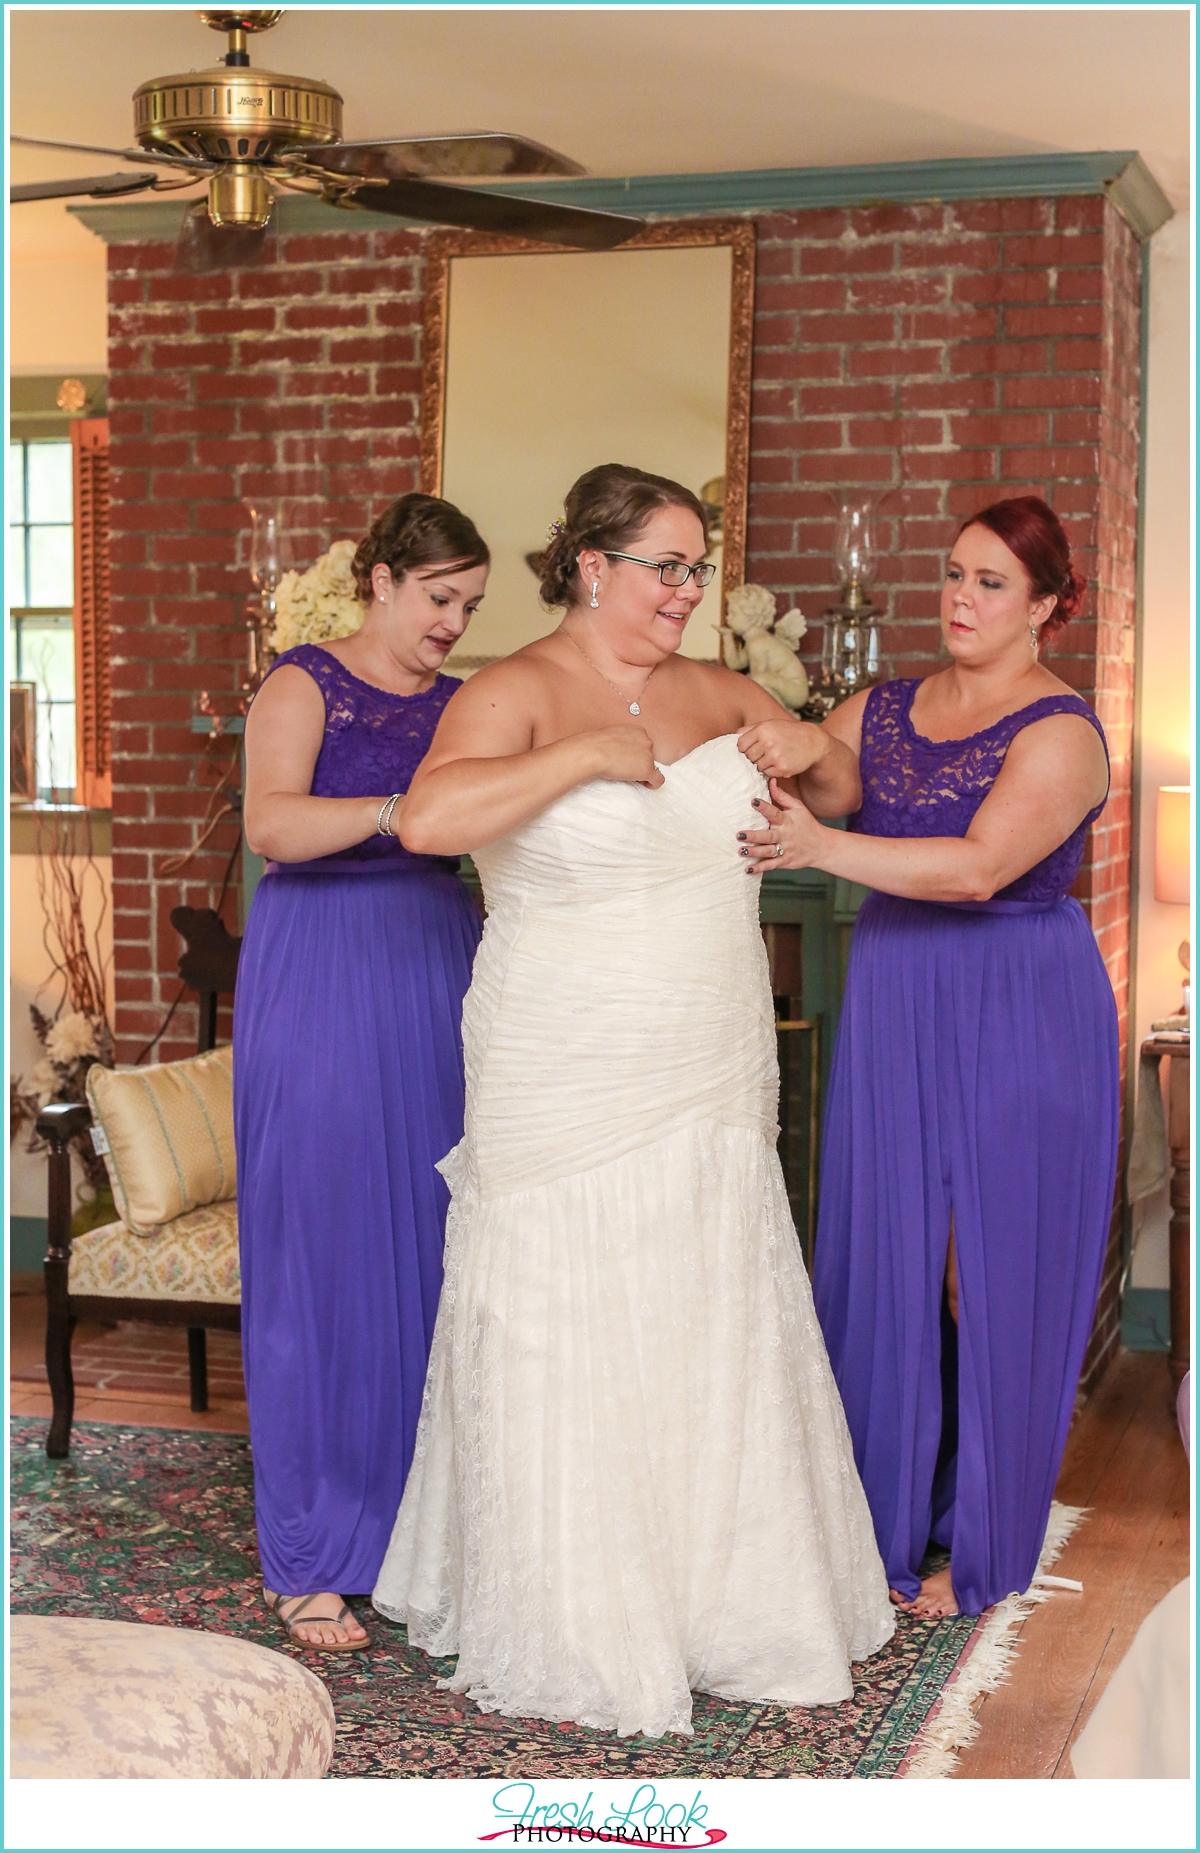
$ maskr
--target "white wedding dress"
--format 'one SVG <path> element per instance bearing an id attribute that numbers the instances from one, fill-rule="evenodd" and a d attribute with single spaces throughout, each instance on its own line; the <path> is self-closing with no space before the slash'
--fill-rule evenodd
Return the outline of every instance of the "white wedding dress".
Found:
<path id="1" fill-rule="evenodd" d="M 851 1667 L 890 1639 L 895 1619 L 776 1157 L 777 1067 L 769 978 L 758 920 L 759 885 L 736 854 L 735 830 L 756 825 L 749 801 L 766 787 L 731 735 L 710 740 L 664 771 L 661 789 L 592 781 L 476 856 L 490 911 L 464 1010 L 466 1137 L 441 1166 L 452 1190 L 443 1288 L 412 1469 L 373 1603 L 430 1654 L 460 1656 L 447 1686 L 489 1710 L 635 1733 L 691 1732 L 691 1690 L 795 1706 L 833 1703 L 852 1695 Z"/>

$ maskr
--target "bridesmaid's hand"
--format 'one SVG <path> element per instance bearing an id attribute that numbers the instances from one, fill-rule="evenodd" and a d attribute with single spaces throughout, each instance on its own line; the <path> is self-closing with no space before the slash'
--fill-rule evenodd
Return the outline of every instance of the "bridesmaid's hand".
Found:
<path id="1" fill-rule="evenodd" d="M 759 722 L 740 735 L 737 744 L 740 751 L 753 762 L 766 779 L 800 776 L 828 756 L 831 749 L 831 738 L 816 725 L 782 716 L 778 719 Z"/>
<path id="2" fill-rule="evenodd" d="M 764 829 L 738 832 L 739 854 L 748 860 L 748 874 L 760 874 L 773 868 L 797 869 L 816 866 L 827 832 L 803 803 L 783 790 L 775 779 L 770 779 L 770 789 L 772 801 L 754 800 L 754 805 L 766 825 Z"/>

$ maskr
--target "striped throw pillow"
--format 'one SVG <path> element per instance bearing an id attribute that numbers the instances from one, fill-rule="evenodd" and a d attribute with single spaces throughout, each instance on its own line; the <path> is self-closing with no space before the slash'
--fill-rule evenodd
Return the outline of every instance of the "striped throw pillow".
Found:
<path id="1" fill-rule="evenodd" d="M 184 1060 L 142 1068 L 108 1069 L 96 1064 L 88 1071 L 87 1094 L 93 1117 L 103 1136 L 95 1142 L 104 1152 L 119 1217 L 134 1233 L 147 1236 L 180 1215 L 207 1204 L 236 1196 L 231 1049 L 227 1046 Z"/>

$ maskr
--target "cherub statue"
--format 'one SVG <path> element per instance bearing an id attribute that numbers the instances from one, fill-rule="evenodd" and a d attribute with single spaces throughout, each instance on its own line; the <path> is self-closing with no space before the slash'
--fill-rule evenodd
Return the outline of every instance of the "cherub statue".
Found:
<path id="1" fill-rule="evenodd" d="M 802 708 L 809 699 L 808 678 L 798 655 L 799 644 L 808 627 L 800 608 L 794 607 L 777 620 L 775 595 L 762 586 L 744 585 L 730 592 L 726 606 L 726 623 L 719 627 L 722 660 L 729 669 L 746 672 L 792 713 Z"/>

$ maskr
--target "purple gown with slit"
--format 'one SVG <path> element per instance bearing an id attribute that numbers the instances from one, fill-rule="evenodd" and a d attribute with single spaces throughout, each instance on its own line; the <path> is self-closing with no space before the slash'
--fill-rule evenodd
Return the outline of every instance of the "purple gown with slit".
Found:
<path id="1" fill-rule="evenodd" d="M 890 1584 L 908 1598 L 918 1593 L 920 1564 L 931 1540 L 950 1549 L 955 1593 L 962 1613 L 973 1614 L 1029 1584 L 1035 1571 L 1098 1295 L 1113 1202 L 1119 1107 L 1117 1022 L 1112 988 L 1087 918 L 1068 893 L 1081 865 L 1085 833 L 1101 805 L 1050 855 L 987 903 L 938 904 L 870 893 L 856 923 L 827 1107 L 814 1278 L 816 1303 Z M 1104 734 L 1088 704 L 1070 693 L 1043 698 L 970 738 L 932 743 L 915 732 L 909 715 L 918 681 L 897 680 L 871 690 L 864 713 L 861 753 L 863 803 L 850 828 L 880 838 L 962 836 L 990 790 L 1017 731 L 1051 714 L 1078 713 Z M 957 1329 L 943 1301 L 950 1217 L 954 1216 L 959 1296 Z"/>
<path id="2" fill-rule="evenodd" d="M 268 864 L 250 909 L 239 966 L 234 1015 L 234 1063 L 243 1340 L 260 1552 L 265 1585 L 280 1594 L 370 1591 L 379 1573 L 410 1463 L 441 1283 L 447 1189 L 434 1166 L 459 1142 L 464 1127 L 460 1014 L 480 930 L 478 914 L 452 860 L 411 855 L 397 840 L 378 837 L 312 863 Z M 314 796 L 346 797 L 405 792 L 458 681 L 441 675 L 428 692 L 402 697 L 361 682 L 324 649 L 304 644 L 279 657 L 311 674 L 325 700 L 326 728 L 311 787 Z"/>

